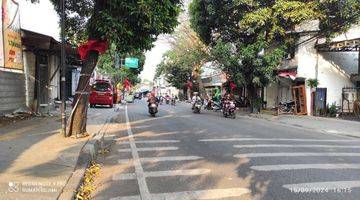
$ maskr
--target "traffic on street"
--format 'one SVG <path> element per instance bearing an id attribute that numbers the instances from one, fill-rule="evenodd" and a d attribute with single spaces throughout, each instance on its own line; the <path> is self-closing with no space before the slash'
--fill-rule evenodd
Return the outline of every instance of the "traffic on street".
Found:
<path id="1" fill-rule="evenodd" d="M 280 126 L 264 120 L 245 117 L 239 117 L 235 120 L 223 118 L 221 114 L 206 110 L 199 115 L 191 112 L 191 104 L 181 103 L 175 106 L 163 105 L 159 106 L 159 112 L 155 118 L 150 116 L 147 112 L 146 99 L 131 104 L 127 104 L 120 107 L 120 113 L 114 118 L 115 128 L 107 136 L 111 137 L 114 143 L 109 154 L 104 156 L 100 156 L 98 160 L 102 166 L 102 170 L 95 183 L 94 199 L 116 199 L 120 200 L 135 199 L 325 199 L 356 199 L 360 194 L 360 176 L 359 172 L 360 164 L 360 140 L 352 137 L 330 135 L 286 126 Z"/>
<path id="2" fill-rule="evenodd" d="M 0 200 L 249 200 L 360 200 L 360 0 L 130 0 L 0 0 L 0 164 Z"/>

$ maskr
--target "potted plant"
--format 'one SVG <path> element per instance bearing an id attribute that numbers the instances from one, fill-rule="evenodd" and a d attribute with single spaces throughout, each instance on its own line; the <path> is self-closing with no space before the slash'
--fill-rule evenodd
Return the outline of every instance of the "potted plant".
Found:
<path id="1" fill-rule="evenodd" d="M 314 78 L 316 79 L 308 79 L 307 81 L 307 85 L 312 89 L 310 90 L 315 91 L 317 87 L 319 84 L 319 83 L 318 79 Z"/>

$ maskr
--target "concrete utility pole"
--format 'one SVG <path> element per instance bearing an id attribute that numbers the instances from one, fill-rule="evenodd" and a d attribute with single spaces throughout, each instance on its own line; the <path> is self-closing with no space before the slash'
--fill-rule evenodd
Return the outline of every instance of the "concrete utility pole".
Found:
<path id="1" fill-rule="evenodd" d="M 67 136 L 66 129 L 66 82 L 66 61 L 65 42 L 65 0 L 61 0 L 61 10 L 62 8 L 61 17 L 61 101 L 62 99 L 61 111 L 62 135 L 63 133 L 65 137 Z"/>

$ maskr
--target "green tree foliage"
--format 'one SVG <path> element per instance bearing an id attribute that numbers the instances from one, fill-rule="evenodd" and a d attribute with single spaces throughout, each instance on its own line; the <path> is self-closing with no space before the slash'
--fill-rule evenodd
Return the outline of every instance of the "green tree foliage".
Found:
<path id="1" fill-rule="evenodd" d="M 119 83 L 123 83 L 126 77 L 133 84 L 131 85 L 135 85 L 140 82 L 140 80 L 138 76 L 141 71 L 142 71 L 145 61 L 145 57 L 144 53 L 141 52 L 130 55 L 131 54 L 120 56 L 122 55 L 119 55 L 116 49 L 115 45 L 111 45 L 107 52 L 99 57 L 99 60 L 97 64 L 97 68 L 99 69 L 100 73 L 104 74 L 110 77 L 115 83 L 115 84 Z M 121 63 L 116 63 L 120 58 L 124 58 L 124 56 L 127 57 L 134 57 L 139 58 L 139 68 L 137 69 L 130 69 L 123 66 L 119 66 L 120 64 Z"/>
<path id="2" fill-rule="evenodd" d="M 171 46 L 171 50 L 166 53 L 163 57 L 162 61 L 157 67 L 155 78 L 164 75 L 168 82 L 172 84 L 175 88 L 183 89 L 186 83 L 193 78 L 197 79 L 199 76 L 201 66 L 207 61 L 209 56 L 207 48 L 197 36 L 195 32 L 191 29 L 189 23 L 184 22 L 178 29 L 170 40 L 172 45 Z"/>
<path id="3" fill-rule="evenodd" d="M 67 41 L 75 45 L 78 45 L 88 40 L 108 41 L 109 44 L 114 44 L 121 55 L 128 54 L 132 55 L 136 52 L 142 52 L 151 48 L 158 35 L 165 33 L 171 33 L 178 23 L 177 17 L 181 9 L 181 1 L 179 0 L 116 0 L 66 0 L 66 26 L 65 30 Z M 69 133 L 74 135 L 77 134 L 84 134 L 86 131 L 86 117 L 88 106 L 89 95 L 83 92 L 89 90 L 88 84 L 91 75 L 98 61 L 98 52 L 94 51 L 90 51 L 83 63 L 81 74 L 85 75 L 80 77 L 75 100 L 79 102 L 75 108 L 69 124 Z M 61 13 L 60 0 L 50 0 L 59 14 Z M 40 0 L 30 0 L 35 2 Z"/>
<path id="4" fill-rule="evenodd" d="M 288 31 L 292 31 L 298 25 L 307 20 L 320 20 L 320 36 L 330 36 L 336 33 L 342 32 L 348 29 L 350 25 L 359 21 L 359 11 L 360 2 L 357 0 L 344 0 L 340 1 L 332 0 L 315 1 L 303 0 L 276 0 L 272 1 L 256 0 L 226 0 L 222 1 L 202 0 L 193 0 L 190 6 L 191 24 L 192 28 L 196 31 L 201 39 L 208 45 L 212 47 L 211 54 L 213 59 L 218 62 L 224 72 L 226 72 L 230 80 L 240 86 L 246 86 L 249 93 L 250 101 L 254 103 L 257 98 L 257 88 L 264 86 L 274 77 L 273 71 L 280 63 L 286 53 L 287 49 L 296 43 L 297 38 L 296 34 L 288 34 Z"/>

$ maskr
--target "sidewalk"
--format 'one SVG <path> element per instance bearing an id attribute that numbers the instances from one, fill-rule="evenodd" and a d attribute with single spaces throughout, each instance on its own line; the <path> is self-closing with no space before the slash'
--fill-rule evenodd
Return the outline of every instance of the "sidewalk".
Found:
<path id="1" fill-rule="evenodd" d="M 358 137 L 360 138 L 360 122 L 355 121 L 351 121 L 334 118 L 317 117 L 309 116 L 283 115 L 277 116 L 266 114 L 249 114 L 248 116 L 256 118 L 264 119 L 272 122 L 294 127 L 299 128 L 330 134 L 343 135 L 345 136 Z"/>
<path id="2" fill-rule="evenodd" d="M 60 122 L 59 117 L 38 117 L 20 121 L 1 127 L 0 134 L 0 193 L 1 199 L 12 199 L 16 200 L 25 199 L 31 199 L 52 200 L 57 198 L 71 175 L 76 165 L 79 154 L 83 147 L 91 137 L 79 139 L 65 138 L 59 134 L 60 128 Z M 98 134 L 109 116 L 114 115 L 116 109 L 89 109 L 87 130 L 91 134 Z"/>

